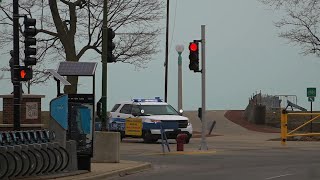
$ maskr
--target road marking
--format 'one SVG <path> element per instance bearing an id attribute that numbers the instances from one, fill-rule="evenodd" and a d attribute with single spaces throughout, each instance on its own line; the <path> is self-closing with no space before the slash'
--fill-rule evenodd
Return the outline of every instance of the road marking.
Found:
<path id="1" fill-rule="evenodd" d="M 210 154 L 214 154 L 217 152 L 215 151 L 171 151 L 173 152 L 159 153 L 146 153 L 142 155 L 201 155 Z"/>
<path id="2" fill-rule="evenodd" d="M 285 175 L 281 175 L 267 178 L 265 179 L 268 180 L 284 177 L 287 176 L 290 176 L 294 174 L 283 174 Z"/>

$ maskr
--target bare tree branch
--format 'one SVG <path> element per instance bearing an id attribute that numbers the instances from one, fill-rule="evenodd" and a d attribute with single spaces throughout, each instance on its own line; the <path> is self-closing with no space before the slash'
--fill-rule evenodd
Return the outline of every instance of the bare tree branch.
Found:
<path id="1" fill-rule="evenodd" d="M 259 0 L 263 3 L 275 9 L 286 13 L 282 19 L 275 23 L 275 26 L 283 30 L 279 35 L 281 37 L 286 39 L 290 42 L 301 47 L 304 55 L 314 54 L 320 57 L 320 36 L 319 32 L 320 22 L 320 11 L 319 13 L 320 6 L 320 2 L 317 0 Z"/>
<path id="2" fill-rule="evenodd" d="M 88 50 L 94 50 L 99 58 L 102 53 L 102 32 L 103 10 L 103 0 L 25 0 L 19 0 L 20 8 L 23 14 L 27 14 L 41 22 L 37 36 L 38 61 L 36 69 L 43 72 L 48 63 L 56 63 L 60 61 L 70 61 L 79 62 Z M 158 38 L 162 29 L 160 22 L 163 18 L 164 10 L 164 2 L 157 0 L 108 0 L 108 26 L 117 32 L 115 40 L 116 46 L 114 53 L 119 62 L 128 63 L 133 65 L 138 68 L 146 68 L 153 55 L 159 52 L 159 42 Z M 0 30 L 0 47 L 12 46 L 12 2 L 6 1 L 0 4 L 0 23 L 2 27 Z M 46 74 L 36 73 L 40 80 L 30 82 L 35 84 L 44 82 L 47 78 Z M 74 93 L 77 91 L 77 79 L 69 79 L 73 87 L 67 91 Z M 20 32 L 24 31 L 23 30 L 20 23 Z M 23 54 L 23 47 L 19 53 Z M 23 37 L 21 33 L 21 42 L 23 41 Z"/>

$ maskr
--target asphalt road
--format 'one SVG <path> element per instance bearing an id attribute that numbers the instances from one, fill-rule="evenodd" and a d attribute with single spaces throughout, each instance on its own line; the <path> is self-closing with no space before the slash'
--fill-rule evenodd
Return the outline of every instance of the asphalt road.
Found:
<path id="1" fill-rule="evenodd" d="M 140 173 L 114 179 L 127 180 L 140 180 L 149 178 L 153 180 L 174 179 L 188 179 L 193 180 L 198 179 L 231 180 L 235 179 L 240 180 L 267 180 L 271 179 L 282 180 L 320 180 L 320 174 L 319 168 L 320 162 L 320 154 L 317 148 L 310 149 L 290 148 L 244 149 L 239 150 L 235 149 L 231 150 L 218 150 L 214 153 L 210 154 L 174 155 L 147 154 L 145 155 L 127 155 L 121 158 L 124 159 L 149 162 L 153 163 L 153 169 Z"/>
<path id="2" fill-rule="evenodd" d="M 217 132 L 222 136 L 216 136 L 207 138 L 208 146 L 209 150 L 207 155 L 197 151 L 200 144 L 201 138 L 192 138 L 190 144 L 185 145 L 185 152 L 188 154 L 173 154 L 161 155 L 161 144 L 145 144 L 140 140 L 132 140 L 128 139 L 121 143 L 120 152 L 121 159 L 137 161 L 152 162 L 153 168 L 149 170 L 135 174 L 125 175 L 113 179 L 126 180 L 145 180 L 149 179 L 156 180 L 170 179 L 197 180 L 288 180 L 320 180 L 320 142 L 288 142 L 286 146 L 282 146 L 279 141 L 268 141 L 281 136 L 279 134 L 261 133 L 244 130 L 232 124 L 221 116 L 222 112 L 214 118 L 220 123 L 217 123 Z M 171 140 L 170 149 L 175 152 L 176 143 Z"/>

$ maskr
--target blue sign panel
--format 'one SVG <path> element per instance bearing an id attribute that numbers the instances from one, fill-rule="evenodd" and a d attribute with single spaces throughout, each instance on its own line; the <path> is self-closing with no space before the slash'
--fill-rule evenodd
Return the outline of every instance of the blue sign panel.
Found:
<path id="1" fill-rule="evenodd" d="M 91 110 L 86 107 L 82 107 L 78 109 L 78 113 L 77 120 L 80 132 L 80 133 L 85 134 L 91 134 L 91 125 L 92 121 L 91 116 Z"/>
<path id="2" fill-rule="evenodd" d="M 61 127 L 65 129 L 66 131 L 68 128 L 68 95 L 63 95 L 61 96 L 56 98 L 52 100 L 51 99 L 50 106 L 50 114 L 53 119 L 61 125 Z"/>

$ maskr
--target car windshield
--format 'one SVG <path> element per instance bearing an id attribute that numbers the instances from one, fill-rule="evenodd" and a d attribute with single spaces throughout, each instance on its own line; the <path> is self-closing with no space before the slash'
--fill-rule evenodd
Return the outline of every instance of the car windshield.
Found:
<path id="1" fill-rule="evenodd" d="M 143 109 L 144 110 L 144 114 L 147 115 L 179 115 L 177 111 L 170 105 L 140 105 L 140 109 Z"/>

